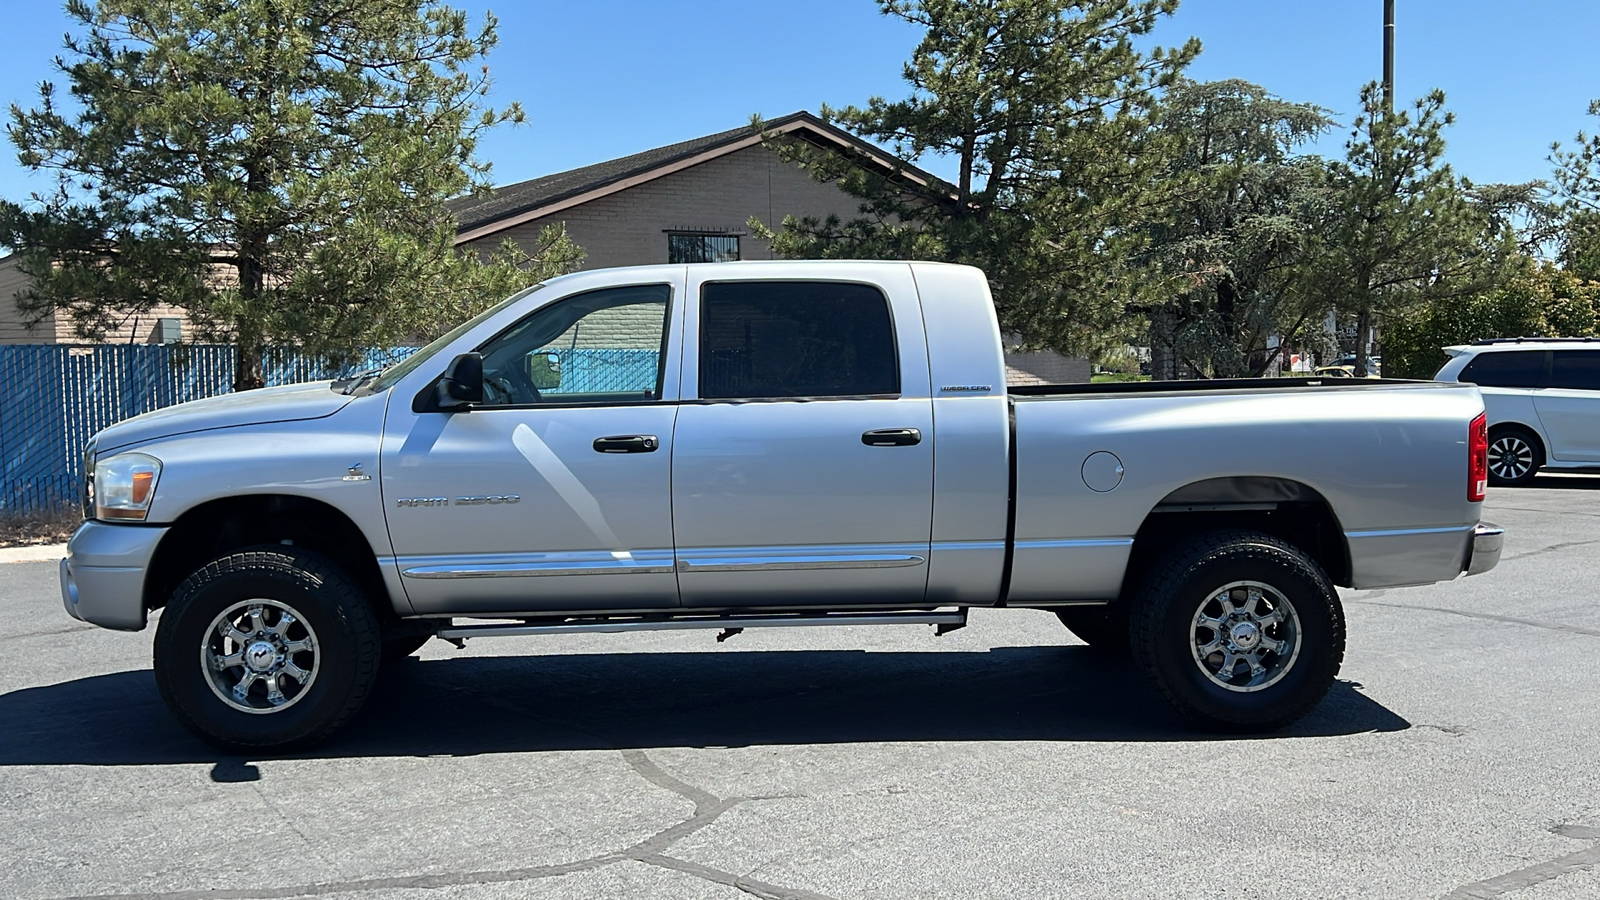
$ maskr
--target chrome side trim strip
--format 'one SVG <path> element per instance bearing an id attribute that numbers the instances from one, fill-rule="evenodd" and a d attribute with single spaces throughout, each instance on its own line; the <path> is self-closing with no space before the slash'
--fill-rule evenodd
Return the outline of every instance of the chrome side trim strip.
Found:
<path id="1" fill-rule="evenodd" d="M 673 565 L 656 562 L 618 560 L 586 562 L 564 560 L 558 562 L 536 563 L 505 563 L 470 565 L 439 565 L 417 566 L 403 570 L 402 576 L 409 579 L 446 579 L 469 578 L 571 576 L 621 574 L 670 574 L 674 572 Z"/>
<path id="2" fill-rule="evenodd" d="M 734 572 L 835 569 L 892 568 L 923 565 L 926 561 L 923 556 L 908 554 L 809 554 L 774 556 L 678 558 L 677 565 L 680 572 Z"/>
<path id="3" fill-rule="evenodd" d="M 1134 543 L 1133 537 L 1118 538 L 1088 538 L 1017 540 L 1015 546 L 1017 550 L 1030 549 L 1065 549 L 1099 547 L 1128 547 Z"/>
<path id="4" fill-rule="evenodd" d="M 1437 527 L 1359 531 L 1346 531 L 1346 537 L 1351 539 L 1416 536 L 1442 534 L 1465 534 L 1473 530 L 1474 525 Z"/>

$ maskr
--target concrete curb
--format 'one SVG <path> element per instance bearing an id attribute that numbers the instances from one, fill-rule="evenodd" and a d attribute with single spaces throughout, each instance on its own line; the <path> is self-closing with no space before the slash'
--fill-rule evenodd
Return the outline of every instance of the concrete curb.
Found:
<path id="1" fill-rule="evenodd" d="M 0 564 L 8 563 L 49 561 L 53 562 L 65 557 L 67 546 L 64 542 L 59 544 L 35 545 L 6 548 L 0 548 Z"/>

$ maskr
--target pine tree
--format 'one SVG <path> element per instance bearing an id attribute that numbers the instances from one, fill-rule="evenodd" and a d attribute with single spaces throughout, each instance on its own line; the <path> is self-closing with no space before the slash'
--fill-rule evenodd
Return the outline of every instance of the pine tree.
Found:
<path id="1" fill-rule="evenodd" d="M 953 185 L 938 181 L 925 190 L 909 187 L 903 175 L 877 173 L 837 154 L 791 145 L 784 152 L 861 200 L 861 215 L 851 220 L 787 218 L 777 229 L 751 222 L 780 255 L 796 258 L 925 258 L 978 265 L 990 278 L 1003 330 L 1019 335 L 1029 348 L 1089 353 L 1120 343 L 1138 329 L 1126 307 L 1154 293 L 1142 259 L 1149 237 L 1138 225 L 1164 207 L 1183 181 L 1169 179 L 1171 143 L 1156 127 L 1159 90 L 1170 85 L 1200 48 L 1193 39 L 1177 50 L 1143 50 L 1135 43 L 1178 6 L 1175 0 L 879 0 L 883 12 L 924 28 L 924 36 L 903 69 L 912 94 L 903 100 L 871 99 L 865 107 L 823 108 L 824 117 L 865 138 L 889 145 L 905 160 L 941 155 L 953 161 L 958 174 Z"/>
<path id="2" fill-rule="evenodd" d="M 1355 120 L 1345 159 L 1330 163 L 1325 182 L 1327 215 L 1306 268 L 1307 287 L 1330 306 L 1354 318 L 1358 337 L 1356 375 L 1367 374 L 1368 338 L 1377 320 L 1427 302 L 1476 294 L 1493 288 L 1504 278 L 1504 266 L 1517 255 L 1512 228 L 1496 207 L 1504 200 L 1495 192 L 1473 194 L 1471 185 L 1459 180 L 1445 161 L 1443 129 L 1455 119 L 1445 108 L 1444 93 L 1436 90 L 1415 102 L 1411 110 L 1387 110 L 1379 84 L 1370 83 L 1361 90 L 1362 113 Z"/>
<path id="3" fill-rule="evenodd" d="M 57 172 L 56 190 L 27 205 L 0 202 L 0 242 L 16 249 L 35 284 L 20 301 L 36 317 L 64 311 L 83 337 L 95 337 L 124 317 L 164 304 L 183 308 L 202 338 L 229 340 L 239 345 L 236 390 L 262 385 L 261 352 L 269 344 L 290 343 L 331 356 L 428 332 L 511 288 L 574 266 L 579 253 L 560 232 L 549 232 L 531 255 L 506 246 L 486 260 L 458 254 L 445 200 L 484 183 L 488 168 L 473 157 L 482 130 L 524 117 L 520 107 L 485 108 L 489 71 L 478 62 L 497 42 L 492 15 L 479 26 L 438 0 L 368 0 L 354 4 L 279 0 L 68 0 L 67 11 L 80 27 L 56 62 L 72 95 L 65 104 L 47 82 L 34 109 L 14 107 L 8 131 L 24 166 Z"/>

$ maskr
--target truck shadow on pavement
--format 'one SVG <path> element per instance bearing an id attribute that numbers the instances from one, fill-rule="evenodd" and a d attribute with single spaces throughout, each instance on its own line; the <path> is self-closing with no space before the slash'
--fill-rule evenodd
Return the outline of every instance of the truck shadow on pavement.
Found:
<path id="1" fill-rule="evenodd" d="M 1230 737 L 1195 731 L 1172 712 L 1129 661 L 1082 646 L 1037 646 L 966 652 L 868 652 L 857 650 L 626 653 L 407 660 L 386 669 L 363 710 L 335 738 L 295 757 L 318 758 L 449 755 L 591 749 L 773 745 L 898 741 L 1195 741 L 1283 739 L 1404 730 L 1411 723 L 1361 693 L 1359 685 L 1340 680 L 1317 710 L 1290 728 L 1268 735 Z M 162 706 L 149 670 L 134 670 L 11 692 L 0 697 L 0 765 L 144 765 L 207 762 L 226 758 L 182 729 Z"/>

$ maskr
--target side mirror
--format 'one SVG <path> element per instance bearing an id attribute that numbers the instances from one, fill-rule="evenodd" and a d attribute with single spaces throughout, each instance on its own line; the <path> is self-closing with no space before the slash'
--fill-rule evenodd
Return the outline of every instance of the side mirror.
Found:
<path id="1" fill-rule="evenodd" d="M 442 410 L 462 409 L 473 403 L 483 401 L 483 362 L 481 353 L 472 352 L 459 355 L 452 361 L 439 381 L 437 387 L 438 406 Z"/>
<path id="2" fill-rule="evenodd" d="M 537 390 L 553 390 L 560 388 L 562 371 L 561 358 L 557 353 L 535 353 L 527 357 L 529 379 Z"/>

